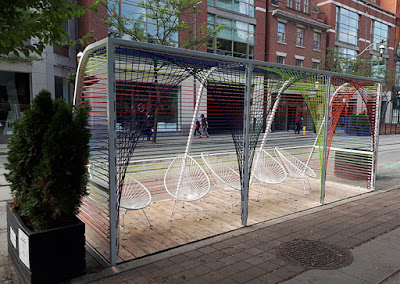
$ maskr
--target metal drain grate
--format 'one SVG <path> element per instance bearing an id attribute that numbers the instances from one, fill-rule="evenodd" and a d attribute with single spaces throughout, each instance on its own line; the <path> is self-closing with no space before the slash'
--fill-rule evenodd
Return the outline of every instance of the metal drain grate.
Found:
<path id="1" fill-rule="evenodd" d="M 280 244 L 276 249 L 277 256 L 291 264 L 298 265 L 311 269 L 335 269 L 347 266 L 352 263 L 353 259 L 352 254 L 348 250 L 342 249 L 324 242 L 300 239 Z"/>

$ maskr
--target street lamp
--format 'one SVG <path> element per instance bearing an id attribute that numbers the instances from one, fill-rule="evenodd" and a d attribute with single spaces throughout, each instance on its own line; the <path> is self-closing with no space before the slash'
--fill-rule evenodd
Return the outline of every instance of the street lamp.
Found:
<path id="1" fill-rule="evenodd" d="M 386 47 L 383 43 L 387 42 L 387 39 L 383 39 L 378 42 L 374 42 L 370 44 L 362 51 L 356 56 L 354 57 L 357 57 L 363 54 L 365 51 L 370 49 L 370 47 L 376 44 L 380 43 L 379 49 L 379 53 L 381 57 L 382 57 Z"/>
<path id="2" fill-rule="evenodd" d="M 81 51 L 79 51 L 77 55 L 76 54 L 77 57 L 77 59 L 78 65 L 83 55 L 83 52 Z"/>
<path id="3" fill-rule="evenodd" d="M 385 50 L 385 45 L 381 44 L 379 47 L 380 58 L 381 57 L 382 57 Z"/>

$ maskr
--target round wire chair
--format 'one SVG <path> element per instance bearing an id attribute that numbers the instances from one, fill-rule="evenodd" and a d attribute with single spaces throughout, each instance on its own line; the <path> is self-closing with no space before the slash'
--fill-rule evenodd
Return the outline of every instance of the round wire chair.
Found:
<path id="1" fill-rule="evenodd" d="M 201 209 L 207 218 L 206 213 L 200 199 L 206 196 L 210 189 L 210 181 L 206 173 L 203 169 L 191 156 L 183 154 L 184 155 L 179 155 L 172 161 L 167 170 L 164 177 L 164 183 L 166 190 L 174 199 L 174 203 L 170 218 L 170 222 L 175 211 L 176 201 L 189 202 L 199 200 L 201 204 Z"/>
<path id="2" fill-rule="evenodd" d="M 233 212 L 233 200 L 232 192 L 241 192 L 241 182 L 239 173 L 230 167 L 220 159 L 215 156 L 208 153 L 203 152 L 201 155 L 202 159 L 208 170 L 211 174 L 215 182 L 215 186 L 216 186 L 224 190 L 228 191 L 230 196 L 230 200 L 231 212 Z M 210 197 L 222 201 L 227 202 L 214 196 L 210 194 Z"/>
<path id="3" fill-rule="evenodd" d="M 296 179 L 301 179 L 303 182 L 303 191 L 305 195 L 307 193 L 306 192 L 304 180 L 306 179 L 308 182 L 311 191 L 311 186 L 308 180 L 309 177 L 316 177 L 316 175 L 314 171 L 304 163 L 286 151 L 280 148 L 276 147 L 275 146 L 275 151 L 285 166 L 290 176 Z"/>
<path id="4" fill-rule="evenodd" d="M 275 184 L 279 184 L 285 181 L 287 174 L 282 164 L 265 150 L 258 150 L 256 153 L 256 162 L 253 167 L 252 172 L 253 177 L 255 177 L 259 182 L 256 201 L 258 201 L 259 195 L 260 193 L 261 183 Z M 280 192 L 273 192 L 276 193 L 282 193 Z"/>
<path id="5" fill-rule="evenodd" d="M 125 229 L 129 228 L 141 222 L 147 221 L 150 227 L 152 226 L 149 219 L 144 210 L 151 202 L 151 195 L 148 189 L 141 183 L 129 175 L 126 175 L 125 177 L 119 205 L 121 209 L 124 209 L 124 213 L 122 215 L 122 219 L 123 239 L 125 239 Z M 141 210 L 146 218 L 135 218 L 131 217 L 127 218 L 125 216 L 129 210 Z M 128 226 L 125 226 L 125 219 L 135 219 L 139 221 Z"/>

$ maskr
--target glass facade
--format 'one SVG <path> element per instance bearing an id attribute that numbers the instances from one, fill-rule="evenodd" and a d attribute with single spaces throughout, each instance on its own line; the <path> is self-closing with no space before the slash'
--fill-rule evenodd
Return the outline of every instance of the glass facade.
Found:
<path id="1" fill-rule="evenodd" d="M 155 39 L 165 38 L 169 45 L 177 47 L 178 45 L 178 32 L 167 34 L 163 32 L 177 19 L 173 16 L 170 16 L 170 20 L 165 23 L 159 20 L 146 17 L 146 15 L 156 14 L 152 10 L 137 6 L 143 1 L 137 0 L 115 1 L 108 1 L 108 8 L 112 11 L 121 11 L 121 18 L 130 20 L 125 21 L 125 26 L 129 29 L 134 29 L 134 28 L 147 37 L 149 43 L 153 43 Z M 109 37 L 119 37 L 119 32 L 109 28 Z M 160 10 L 166 5 L 167 5 L 165 1 L 159 1 L 155 10 Z M 123 34 L 122 39 L 132 39 L 129 35 Z"/>
<path id="2" fill-rule="evenodd" d="M 352 49 L 341 47 L 336 47 L 336 54 L 339 58 L 339 66 L 343 73 L 352 73 L 354 70 L 354 65 L 352 59 L 357 57 L 358 53 L 357 51 Z"/>
<path id="3" fill-rule="evenodd" d="M 206 2 L 209 4 L 207 5 L 211 6 L 228 10 L 232 11 L 252 17 L 256 16 L 255 15 L 254 0 L 211 0 Z"/>
<path id="4" fill-rule="evenodd" d="M 221 24 L 225 27 L 219 31 L 215 37 L 209 40 L 208 45 L 208 52 L 237 57 L 252 59 L 254 58 L 254 37 L 255 27 L 254 25 L 231 19 L 224 18 L 213 14 L 207 14 L 207 24 L 210 29 Z"/>
<path id="5" fill-rule="evenodd" d="M 337 55 L 341 58 L 353 58 L 357 56 L 357 51 L 352 49 L 341 47 L 337 47 L 336 52 Z"/>
<path id="6" fill-rule="evenodd" d="M 372 55 L 371 58 L 371 74 L 373 77 L 380 78 L 384 78 L 386 70 L 387 59 L 386 61 L 386 59 L 379 56 Z"/>
<path id="7" fill-rule="evenodd" d="M 372 46 L 372 47 L 374 50 L 378 50 L 379 48 L 380 42 L 385 42 L 388 40 L 389 34 L 389 26 L 385 24 L 381 23 L 377 21 L 372 20 L 371 27 L 371 33 L 372 43 L 377 43 Z"/>
<path id="8" fill-rule="evenodd" d="M 359 22 L 360 16 L 356 13 L 350 11 L 340 7 L 336 7 L 336 36 L 338 41 L 354 45 L 358 45 L 358 40 Z"/>
<path id="9" fill-rule="evenodd" d="M 28 73 L 18 73 L 12 72 L 0 71 L 0 135 L 10 135 L 13 131 L 12 124 L 17 118 L 21 117 L 24 110 L 30 108 L 30 77 Z"/>

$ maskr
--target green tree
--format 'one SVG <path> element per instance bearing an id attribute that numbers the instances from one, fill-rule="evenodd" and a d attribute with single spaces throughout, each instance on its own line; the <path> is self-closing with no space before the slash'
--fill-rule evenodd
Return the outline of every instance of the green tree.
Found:
<path id="1" fill-rule="evenodd" d="M 195 22 L 188 22 L 184 20 L 187 15 L 201 13 L 201 11 L 194 9 L 202 0 L 169 0 L 165 1 L 153 0 L 142 1 L 138 3 L 135 12 L 140 16 L 130 15 L 127 12 L 124 16 L 119 13 L 122 0 L 118 0 L 112 3 L 109 1 L 107 5 L 108 13 L 106 21 L 114 31 L 113 35 L 117 36 L 128 35 L 132 40 L 157 44 L 167 46 L 177 46 L 178 36 L 179 32 L 187 31 L 189 36 L 183 39 L 182 48 L 192 48 L 196 50 L 200 47 L 207 45 L 208 39 L 213 37 L 218 32 L 225 26 L 221 25 L 214 28 L 210 28 L 203 24 L 199 27 L 195 27 Z M 155 83 L 158 84 L 158 73 L 163 67 L 163 63 L 155 59 L 153 71 Z M 159 118 L 158 108 L 154 115 L 153 138 L 153 142 L 156 142 L 157 136 L 157 126 Z M 150 22 L 154 28 L 152 34 L 146 34 L 146 22 Z M 199 36 L 194 36 L 195 29 L 199 31 Z"/>
<path id="2" fill-rule="evenodd" d="M 88 10 L 95 10 L 100 2 L 96 0 L 91 7 L 86 7 L 78 5 L 76 1 L 54 0 L 19 0 L 15 1 L 0 1 L 0 56 L 6 56 L 13 52 L 17 56 L 24 55 L 27 57 L 33 53 L 41 55 L 46 45 L 57 43 L 61 45 L 73 45 L 79 42 L 82 45 L 87 41 L 91 39 L 90 33 L 79 40 L 72 40 L 68 37 L 68 33 L 63 29 L 63 25 L 67 20 L 82 17 Z"/>

